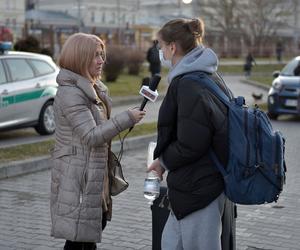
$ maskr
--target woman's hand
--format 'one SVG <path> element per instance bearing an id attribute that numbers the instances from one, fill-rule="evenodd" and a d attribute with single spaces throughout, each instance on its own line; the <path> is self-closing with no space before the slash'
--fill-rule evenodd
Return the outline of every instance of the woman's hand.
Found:
<path id="1" fill-rule="evenodd" d="M 134 118 L 135 122 L 136 123 L 138 123 L 143 117 L 144 119 L 144 117 L 146 113 L 146 111 L 142 110 L 144 111 L 141 111 L 137 108 L 132 108 L 134 109 L 129 109 L 129 111 Z"/>
<path id="2" fill-rule="evenodd" d="M 150 166 L 148 166 L 147 173 L 151 171 L 157 172 L 156 173 L 158 177 L 159 177 L 162 182 L 163 179 L 163 175 L 165 171 L 165 170 L 160 164 L 159 159 L 155 159 L 157 160 L 154 160 Z"/>

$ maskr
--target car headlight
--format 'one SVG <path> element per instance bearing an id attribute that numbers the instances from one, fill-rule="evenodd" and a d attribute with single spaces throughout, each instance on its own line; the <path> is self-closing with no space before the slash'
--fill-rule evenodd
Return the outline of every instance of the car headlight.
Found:
<path id="1" fill-rule="evenodd" d="M 278 81 L 275 80 L 272 85 L 274 89 L 279 90 L 282 88 L 282 83 L 281 82 L 277 80 Z"/>

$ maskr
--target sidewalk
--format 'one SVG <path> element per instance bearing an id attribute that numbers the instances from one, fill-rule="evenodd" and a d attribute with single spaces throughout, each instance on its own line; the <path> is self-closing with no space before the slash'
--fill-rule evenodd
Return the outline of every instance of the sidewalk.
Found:
<path id="1" fill-rule="evenodd" d="M 0 233 L 0 250 L 62 250 L 63 240 L 50 238 L 49 188 L 50 184 L 50 171 L 42 171 L 36 173 L 0 181 Z M 289 182 L 280 198 L 278 203 L 256 206 L 238 206 L 237 231 L 237 250 L 299 250 L 300 228 L 300 195 L 297 191 L 300 187 L 300 173 L 296 160 L 290 162 L 289 175 Z M 113 213 L 112 220 L 104 231 L 102 244 L 98 244 L 98 250 L 126 250 L 133 249 L 152 250 L 152 217 L 150 208 L 143 196 L 143 184 L 146 173 L 146 147 L 138 150 L 126 152 L 122 161 L 125 176 L 129 183 L 129 188 L 124 192 L 113 198 Z"/>

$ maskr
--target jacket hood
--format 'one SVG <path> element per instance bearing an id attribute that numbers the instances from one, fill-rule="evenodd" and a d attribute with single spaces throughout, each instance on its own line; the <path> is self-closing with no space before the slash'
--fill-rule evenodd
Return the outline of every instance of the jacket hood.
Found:
<path id="1" fill-rule="evenodd" d="M 218 64 L 218 60 L 217 56 L 214 52 L 214 51 L 201 45 L 195 48 L 187 54 L 176 64 L 172 67 L 169 73 L 168 78 L 168 82 L 171 83 L 171 82 L 175 77 L 180 75 L 186 73 L 197 71 L 203 71 L 209 73 L 213 73 L 217 71 Z"/>
<path id="2" fill-rule="evenodd" d="M 59 86 L 72 86 L 76 85 L 83 92 L 84 92 L 87 97 L 93 102 L 96 103 L 99 95 L 105 99 L 110 99 L 107 95 L 106 97 L 107 92 L 107 88 L 101 81 L 97 81 L 96 84 L 95 89 L 93 86 L 91 81 L 84 77 L 78 74 L 66 69 L 60 69 L 60 71 L 58 75 L 57 76 L 56 80 Z M 110 102 L 112 101 L 108 100 L 106 100 Z M 97 89 L 97 94 L 96 92 Z"/>

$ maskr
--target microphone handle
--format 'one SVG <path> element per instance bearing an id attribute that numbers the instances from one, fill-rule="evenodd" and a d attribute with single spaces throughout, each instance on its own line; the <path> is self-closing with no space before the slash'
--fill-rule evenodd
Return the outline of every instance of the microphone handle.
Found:
<path id="1" fill-rule="evenodd" d="M 139 110 L 142 111 L 144 108 L 148 100 L 148 99 L 144 97 L 144 99 L 141 105 Z M 129 129 L 129 133 L 134 127 L 134 126 L 130 128 Z"/>
<path id="2" fill-rule="evenodd" d="M 148 99 L 144 97 L 144 99 L 141 105 L 139 110 L 142 111 L 143 110 L 145 106 L 148 101 Z"/>

